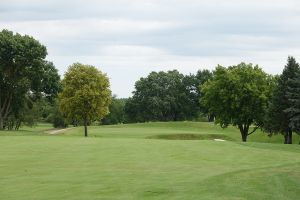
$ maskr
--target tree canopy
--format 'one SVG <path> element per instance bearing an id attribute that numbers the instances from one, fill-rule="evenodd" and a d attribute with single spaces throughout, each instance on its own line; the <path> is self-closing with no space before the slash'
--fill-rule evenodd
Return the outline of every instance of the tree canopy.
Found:
<path id="1" fill-rule="evenodd" d="M 242 63 L 236 66 L 231 66 L 227 68 L 220 66 L 216 67 L 213 79 L 205 83 L 202 88 L 203 96 L 201 101 L 208 109 L 208 111 L 216 116 L 216 123 L 220 123 L 221 127 L 226 127 L 231 124 L 238 127 L 242 137 L 242 141 L 246 142 L 248 134 L 249 135 L 264 123 L 263 122 L 267 105 L 268 96 L 270 92 L 270 81 L 268 75 L 257 66 L 250 64 Z M 257 127 L 252 131 L 248 130 L 253 123 Z"/>
<path id="2" fill-rule="evenodd" d="M 101 120 L 101 124 L 107 125 L 111 124 L 115 124 L 124 123 L 125 121 L 125 107 L 126 101 L 127 99 L 122 98 L 118 98 L 115 96 L 113 96 L 112 99 L 112 101 L 109 107 L 109 113 L 106 117 Z"/>
<path id="3" fill-rule="evenodd" d="M 75 120 L 83 122 L 85 129 L 85 136 L 87 136 L 87 125 L 93 121 L 100 120 L 109 113 L 108 107 L 111 102 L 111 93 L 110 89 L 109 80 L 107 76 L 93 66 L 77 63 L 72 64 L 66 73 L 62 82 L 63 86 L 63 90 L 59 96 L 60 105 L 60 109 L 66 119 L 70 121 Z"/>
<path id="4" fill-rule="evenodd" d="M 279 77 L 275 86 L 266 118 L 264 128 L 264 130 L 271 134 L 275 134 L 280 133 L 284 136 L 284 144 L 292 144 L 292 131 L 294 131 L 292 119 L 294 115 L 296 103 L 297 99 L 294 98 L 298 95 L 297 88 L 297 74 L 300 72 L 299 65 L 293 57 L 288 57 L 287 63 L 282 73 Z"/>
<path id="5" fill-rule="evenodd" d="M 131 122 L 160 121 L 168 121 L 189 120 L 197 118 L 200 112 L 199 97 L 199 84 L 203 84 L 201 78 L 205 79 L 201 74 L 200 70 L 197 75 L 189 75 L 185 76 L 176 70 L 165 72 L 162 71 L 158 72 L 151 72 L 146 78 L 142 78 L 135 83 L 135 90 L 133 93 L 133 97 L 128 99 L 125 106 L 125 111 Z"/>
<path id="6" fill-rule="evenodd" d="M 296 77 L 289 79 L 288 83 L 289 85 L 287 93 L 287 97 L 290 105 L 291 106 L 283 111 L 287 114 L 287 115 L 289 119 L 289 124 L 288 124 L 291 130 L 300 135 L 300 72 L 297 72 Z M 290 143 L 292 143 L 292 138 L 289 138 Z M 290 134 L 289 137 L 291 137 Z"/>
<path id="7" fill-rule="evenodd" d="M 39 43 L 40 42 L 31 37 L 26 35 L 23 36 L 17 33 L 15 35 L 12 31 L 4 30 L 0 31 L 0 129 L 4 129 L 5 124 L 9 117 L 18 117 L 20 110 L 24 108 L 28 100 L 33 101 L 43 95 L 45 95 L 51 98 L 56 95 L 60 88 L 59 82 L 60 78 L 53 64 L 44 60 L 47 54 L 46 47 Z"/>

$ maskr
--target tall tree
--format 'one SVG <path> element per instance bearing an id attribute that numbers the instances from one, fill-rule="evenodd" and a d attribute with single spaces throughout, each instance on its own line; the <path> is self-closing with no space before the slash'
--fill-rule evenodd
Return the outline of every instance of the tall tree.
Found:
<path id="1" fill-rule="evenodd" d="M 291 79 L 288 80 L 289 88 L 288 86 L 287 97 L 290 105 L 291 106 L 287 109 L 283 111 L 288 115 L 289 119 L 289 126 L 291 130 L 299 135 L 300 135 L 300 74 L 298 71 L 295 78 Z M 292 141 L 292 138 L 289 140 Z M 299 143 L 300 145 L 300 140 Z"/>
<path id="2" fill-rule="evenodd" d="M 84 134 L 87 138 L 88 134 L 87 129 L 87 125 L 93 121 L 101 119 L 108 114 L 108 107 L 111 102 L 111 92 L 109 86 L 109 78 L 95 67 L 89 65 L 85 65 L 78 63 L 74 63 L 76 64 L 71 65 L 66 73 L 62 82 L 63 86 L 63 91 L 59 94 L 60 104 L 60 110 L 69 121 L 75 120 L 82 121 L 84 125 Z"/>
<path id="3" fill-rule="evenodd" d="M 269 84 L 268 75 L 257 66 L 250 64 L 242 63 L 238 65 L 225 68 L 219 65 L 214 72 L 214 78 L 205 83 L 202 88 L 203 95 L 201 102 L 208 108 L 209 112 L 216 115 L 216 123 L 220 123 L 221 127 L 226 127 L 231 124 L 238 127 L 242 137 L 242 141 L 246 143 L 248 135 L 252 134 L 256 129 L 262 125 L 267 104 L 269 89 Z M 250 127 L 252 124 L 256 126 L 251 132 Z"/>
<path id="4" fill-rule="evenodd" d="M 297 79 L 297 74 L 300 72 L 299 65 L 293 57 L 288 57 L 287 63 L 282 73 L 279 77 L 276 85 L 274 89 L 270 104 L 264 126 L 264 130 L 271 134 L 275 134 L 279 133 L 283 135 L 285 144 L 292 144 L 292 136 L 293 128 L 292 124 L 291 119 L 295 110 L 291 109 L 295 106 L 293 100 L 294 96 L 293 92 L 294 84 L 292 80 Z M 289 95 L 288 93 L 292 93 Z"/>
<path id="5" fill-rule="evenodd" d="M 59 79 L 57 72 L 52 63 L 46 62 L 44 59 L 47 54 L 46 47 L 42 45 L 38 41 L 31 37 L 26 35 L 14 34 L 13 32 L 6 30 L 2 30 L 0 33 L 0 129 L 4 129 L 4 124 L 8 117 L 13 114 L 12 111 L 16 112 L 25 106 L 24 101 L 26 95 L 33 96 L 36 98 L 42 94 L 49 96 L 58 92 L 59 85 L 58 83 Z"/>

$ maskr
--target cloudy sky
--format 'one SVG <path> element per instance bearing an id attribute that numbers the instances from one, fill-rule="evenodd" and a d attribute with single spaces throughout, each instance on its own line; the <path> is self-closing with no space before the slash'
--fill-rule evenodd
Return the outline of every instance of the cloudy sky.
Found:
<path id="1" fill-rule="evenodd" d="M 54 0 L 0 0 L 0 28 L 30 35 L 37 39 L 43 44 L 47 46 L 48 52 L 47 59 L 54 63 L 62 76 L 72 62 L 79 62 L 96 66 L 102 71 L 108 74 L 110 79 L 112 92 L 120 97 L 129 97 L 133 91 L 135 81 L 153 71 L 176 69 L 185 74 L 194 73 L 199 69 L 213 69 L 218 64 L 225 66 L 234 65 L 244 61 L 259 65 L 268 73 L 276 74 L 281 73 L 288 55 L 295 56 L 300 62 L 300 0 L 211 0 L 108 0 L 74 0 L 70 1 Z"/>

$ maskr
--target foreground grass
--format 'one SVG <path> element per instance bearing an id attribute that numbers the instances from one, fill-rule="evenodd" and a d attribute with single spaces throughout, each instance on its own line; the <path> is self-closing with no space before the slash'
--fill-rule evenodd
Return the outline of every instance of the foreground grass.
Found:
<path id="1" fill-rule="evenodd" d="M 83 134 L 81 127 L 69 130 L 64 135 L 56 136 L 34 136 L 30 134 L 26 137 L 0 136 L 0 147 L 1 151 L 0 164 L 0 199 L 28 199 L 32 200 L 61 199 L 79 200 L 86 199 L 92 200 L 99 199 L 231 199 L 298 199 L 300 192 L 300 145 L 289 145 L 262 143 L 265 135 L 261 135 L 258 142 L 241 143 L 234 140 L 240 137 L 234 129 L 220 129 L 211 124 L 187 123 L 151 123 L 145 124 L 93 127 L 90 130 L 91 138 L 75 137 Z M 219 142 L 208 140 L 182 140 L 144 139 L 173 134 L 225 134 L 233 141 Z M 42 135 L 42 128 L 37 131 L 37 135 Z"/>

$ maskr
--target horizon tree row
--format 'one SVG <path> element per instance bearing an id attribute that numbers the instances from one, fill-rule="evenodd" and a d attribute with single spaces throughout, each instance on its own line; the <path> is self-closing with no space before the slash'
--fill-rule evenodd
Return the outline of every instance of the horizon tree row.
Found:
<path id="1" fill-rule="evenodd" d="M 133 91 L 133 96 L 127 99 L 124 108 L 126 118 L 124 122 L 131 123 L 136 122 L 159 121 L 169 121 L 192 120 L 199 118 L 200 113 L 207 114 L 207 109 L 199 104 L 199 100 L 201 93 L 199 86 L 212 77 L 212 73 L 208 70 L 199 70 L 196 75 L 189 74 L 185 76 L 176 70 L 164 72 L 163 71 L 157 72 L 151 72 L 146 78 L 142 78 L 135 83 L 135 91 Z"/>
<path id="2" fill-rule="evenodd" d="M 293 133 L 300 134 L 300 70 L 299 65 L 293 57 L 289 57 L 281 75 L 273 76 L 266 73 L 258 66 L 244 63 L 227 67 L 217 66 L 214 71 L 205 70 L 199 70 L 196 74 L 184 75 L 175 70 L 164 72 L 151 72 L 148 76 L 137 81 L 133 92 L 133 96 L 127 99 L 120 99 L 112 97 L 107 76 L 93 66 L 76 63 L 70 66 L 62 82 L 53 63 L 45 60 L 47 53 L 46 47 L 30 36 L 22 35 L 4 29 L 0 33 L 0 130 L 7 129 L 18 129 L 22 123 L 31 125 L 37 120 L 42 119 L 53 122 L 57 126 L 67 126 L 66 122 L 76 124 L 83 124 L 85 128 L 85 133 L 87 137 L 87 125 L 99 120 L 103 124 L 126 123 L 158 121 L 198 120 L 200 116 L 206 116 L 209 121 L 214 121 L 224 127 L 231 125 L 235 126 L 240 130 L 242 141 L 246 142 L 248 136 L 259 128 L 270 135 L 283 134 L 285 144 L 291 144 Z"/>
<path id="3" fill-rule="evenodd" d="M 229 125 L 235 126 L 240 130 L 242 141 L 247 142 L 247 137 L 258 129 L 262 130 L 271 136 L 275 134 L 282 134 L 284 137 L 284 144 L 292 144 L 292 133 L 300 134 L 300 74 L 299 65 L 293 57 L 288 57 L 288 61 L 281 75 L 274 76 L 266 73 L 257 65 L 242 63 L 235 66 L 223 67 L 219 65 L 213 72 L 206 70 L 199 70 L 196 75 L 189 75 L 185 76 L 181 74 L 176 70 L 165 72 L 151 72 L 146 78 L 142 78 L 136 82 L 132 97 L 126 100 L 123 109 L 118 108 L 120 114 L 121 112 L 124 120 L 117 123 L 128 123 L 154 121 L 164 121 L 195 120 L 200 114 L 208 116 L 211 119 L 215 119 L 215 123 L 220 124 L 224 129 Z"/>

